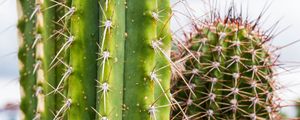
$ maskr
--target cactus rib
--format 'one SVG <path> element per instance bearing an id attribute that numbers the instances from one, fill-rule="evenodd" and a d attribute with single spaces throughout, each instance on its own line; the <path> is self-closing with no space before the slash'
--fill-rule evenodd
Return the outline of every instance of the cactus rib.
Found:
<path id="1" fill-rule="evenodd" d="M 94 111 L 90 108 L 96 106 L 96 91 L 97 67 L 97 61 L 96 63 L 97 55 L 97 46 L 96 44 L 99 36 L 98 30 L 99 22 L 98 24 L 99 12 L 98 14 L 99 9 L 97 0 L 76 0 L 72 1 L 71 13 L 66 13 L 66 17 L 71 17 L 71 26 L 70 30 L 73 37 L 74 35 L 74 40 L 70 46 L 70 58 L 69 62 L 70 70 L 70 74 L 69 78 L 67 82 L 68 86 L 68 98 L 71 102 L 71 105 L 68 111 L 68 119 L 77 120 L 94 119 L 95 117 Z"/>
<path id="2" fill-rule="evenodd" d="M 102 118 L 113 119 L 122 119 L 122 109 L 121 109 L 123 102 L 123 83 L 124 67 L 125 33 L 125 0 L 117 0 L 111 1 L 105 0 L 107 1 L 100 1 L 100 28 L 99 55 L 98 62 L 99 60 L 98 67 L 98 91 L 97 89 L 98 95 L 98 105 L 97 105 L 99 113 L 99 118 L 104 119 Z"/>
<path id="3" fill-rule="evenodd" d="M 34 12 L 35 8 L 35 0 L 26 1 L 24 0 L 17 0 L 18 8 L 22 7 L 18 10 L 20 18 L 18 24 L 19 41 L 19 45 L 20 45 L 18 54 L 20 71 L 20 77 L 21 101 L 20 105 L 21 113 L 21 119 L 27 120 L 31 120 L 32 119 L 36 116 L 36 112 L 35 111 L 37 102 L 35 96 L 34 97 L 35 93 L 36 86 L 35 88 L 36 78 L 34 73 L 33 75 L 35 60 L 35 49 L 30 48 L 34 44 L 35 36 L 35 20 L 31 20 L 30 17 L 33 12 Z"/>

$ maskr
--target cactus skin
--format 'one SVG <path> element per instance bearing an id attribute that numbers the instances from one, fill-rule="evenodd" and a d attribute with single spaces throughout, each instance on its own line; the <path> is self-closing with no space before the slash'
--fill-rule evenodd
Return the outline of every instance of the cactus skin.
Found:
<path id="1" fill-rule="evenodd" d="M 103 119 L 106 118 L 110 120 L 122 120 L 122 109 L 121 109 L 123 102 L 124 67 L 125 33 L 125 0 L 101 0 L 100 3 L 102 9 L 100 11 L 100 27 L 101 25 L 100 32 L 99 47 L 98 70 L 98 87 L 97 93 L 98 91 L 97 107 L 98 112 L 101 116 L 98 115 L 99 119 Z"/>
<path id="2" fill-rule="evenodd" d="M 244 21 L 238 16 L 234 16 L 234 13 L 229 12 L 225 19 L 217 19 L 213 21 L 202 21 L 205 24 L 195 25 L 195 31 L 186 42 L 186 48 L 188 49 L 181 48 L 174 58 L 178 57 L 181 58 L 188 57 L 181 63 L 185 66 L 184 70 L 185 76 L 196 95 L 196 96 L 191 95 L 191 91 L 187 87 L 180 78 L 177 78 L 172 90 L 176 99 L 180 102 L 190 119 L 228 119 L 233 120 L 246 119 L 250 119 L 254 120 L 259 119 L 273 119 L 278 106 L 274 102 L 274 85 L 273 72 L 274 68 L 273 53 L 269 53 L 269 47 L 266 42 L 272 38 L 254 30 L 257 30 L 255 23 L 253 24 Z M 171 116 L 176 116 L 181 114 L 179 110 L 174 110 Z M 191 56 L 191 52 L 197 59 Z"/>
<path id="3" fill-rule="evenodd" d="M 127 33 L 125 45 L 125 55 L 124 78 L 124 85 L 123 92 L 124 90 L 123 107 L 123 119 L 128 120 L 133 118 L 138 119 L 147 119 L 147 120 L 151 118 L 149 111 L 151 106 L 154 101 L 154 83 L 151 79 L 150 74 L 154 68 L 155 60 L 155 52 L 151 45 L 152 40 L 156 40 L 156 20 L 152 17 L 151 13 L 157 11 L 156 0 L 147 1 L 135 0 L 131 0 L 126 2 L 127 7 L 126 12 L 126 33 Z"/>
<path id="4" fill-rule="evenodd" d="M 99 27 L 98 29 L 99 23 L 98 24 L 99 13 L 96 11 L 99 11 L 98 0 L 73 0 L 72 5 L 75 9 L 74 13 L 71 17 L 71 26 L 70 30 L 72 35 L 74 36 L 74 40 L 70 47 L 70 58 L 69 63 L 72 70 L 68 80 L 68 98 L 71 105 L 68 111 L 68 119 L 75 120 L 89 120 L 95 118 L 95 112 L 90 108 L 96 106 L 96 90 L 97 68 L 97 44 L 96 44 L 99 37 Z"/>
<path id="5" fill-rule="evenodd" d="M 35 75 L 32 73 L 34 69 L 35 59 L 35 49 L 31 49 L 31 45 L 32 45 L 35 39 L 35 21 L 33 20 L 29 20 L 31 14 L 34 10 L 35 0 L 29 0 L 31 1 L 23 0 L 19 0 L 18 3 L 18 8 L 22 7 L 21 8 L 19 12 L 20 16 L 20 18 L 18 23 L 19 41 L 19 45 L 20 45 L 18 54 L 19 60 L 20 74 L 21 104 L 20 102 L 21 116 L 22 114 L 21 119 L 27 120 L 31 120 L 35 117 L 36 113 L 35 114 L 36 106 L 37 102 L 35 96 L 35 92 L 36 86 L 35 88 L 36 80 Z"/>

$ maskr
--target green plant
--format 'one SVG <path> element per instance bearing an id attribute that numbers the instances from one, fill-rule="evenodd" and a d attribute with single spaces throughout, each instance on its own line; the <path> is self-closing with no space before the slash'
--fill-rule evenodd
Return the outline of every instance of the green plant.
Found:
<path id="1" fill-rule="evenodd" d="M 242 119 L 275 119 L 277 114 L 277 106 L 275 99 L 274 64 L 276 60 L 267 43 L 273 37 L 264 34 L 257 26 L 258 21 L 250 22 L 236 15 L 232 7 L 224 18 L 211 14 L 211 19 L 202 21 L 194 24 L 195 31 L 186 37 L 186 41 L 178 40 L 180 46 L 175 46 L 176 50 L 171 58 L 171 34 L 169 30 L 169 23 L 171 16 L 171 10 L 169 0 L 79 0 L 19 0 L 19 6 L 21 15 L 18 26 L 20 33 L 20 47 L 19 51 L 20 67 L 20 81 L 23 96 L 21 102 L 22 119 L 29 120 L 35 119 L 50 120 L 68 119 L 73 120 L 113 120 L 150 119 L 157 120 L 180 119 L 231 119 L 235 120 Z M 173 74 L 173 84 L 169 83 Z"/>
<path id="2" fill-rule="evenodd" d="M 187 34 L 184 45 L 179 47 L 173 54 L 173 59 L 177 61 L 178 66 L 184 66 L 180 69 L 185 77 L 178 76 L 178 74 L 174 74 L 174 78 L 172 90 L 173 96 L 180 104 L 186 116 L 190 119 L 220 119 L 233 120 L 250 119 L 254 120 L 259 119 L 274 119 L 276 115 L 279 106 L 276 105 L 274 92 L 276 91 L 274 77 L 274 66 L 276 66 L 276 59 L 268 44 L 272 37 L 265 34 L 258 27 L 259 18 L 253 22 L 245 21 L 242 16 L 236 14 L 233 6 L 224 17 L 220 17 L 218 13 L 211 13 L 212 17 L 194 25 L 194 30 L 191 34 Z M 172 113 L 173 118 L 181 119 L 185 117 L 179 109 L 175 109 Z"/>
<path id="3" fill-rule="evenodd" d="M 21 68 L 20 72 L 21 76 L 20 80 L 23 92 L 21 104 L 22 118 L 27 120 L 36 119 L 48 120 L 55 119 L 86 120 L 99 119 L 103 120 L 110 119 L 169 119 L 170 104 L 169 96 L 170 74 L 169 60 L 170 48 L 169 20 L 170 16 L 169 0 L 163 0 L 161 1 L 123 0 L 84 0 L 19 0 L 19 5 L 21 16 L 18 27 L 21 33 L 20 42 L 19 56 Z"/>

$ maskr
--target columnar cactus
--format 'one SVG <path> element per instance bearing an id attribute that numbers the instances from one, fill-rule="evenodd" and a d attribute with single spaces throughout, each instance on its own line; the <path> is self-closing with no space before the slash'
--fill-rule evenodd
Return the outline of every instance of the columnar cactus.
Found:
<path id="1" fill-rule="evenodd" d="M 201 21 L 201 23 L 195 25 L 194 32 L 186 36 L 185 45 L 178 48 L 178 50 L 174 53 L 173 58 L 178 61 L 178 66 L 184 66 L 180 68 L 184 75 L 185 79 L 175 74 L 172 90 L 173 95 L 181 105 L 183 110 L 189 119 L 217 119 L 236 120 L 249 119 L 253 120 L 260 119 L 275 119 L 275 113 L 278 107 L 275 103 L 274 98 L 275 85 L 273 76 L 275 63 L 274 54 L 270 51 L 270 47 L 267 42 L 273 37 L 264 34 L 257 26 L 257 21 L 250 23 L 241 16 L 235 15 L 232 7 L 225 18 L 213 15 L 212 19 Z M 172 113 L 173 118 L 181 119 L 185 117 L 179 109 L 175 109 Z M 185 82 L 189 83 L 186 86 Z"/>
<path id="2" fill-rule="evenodd" d="M 21 84 L 24 96 L 22 97 L 21 108 L 23 115 L 22 119 L 31 120 L 31 119 L 54 120 L 62 119 L 79 120 L 89 120 L 98 119 L 105 120 L 110 119 L 114 120 L 141 119 L 169 119 L 170 113 L 170 69 L 170 36 L 169 29 L 170 9 L 168 0 L 157 1 L 127 0 L 45 0 L 30 0 L 28 1 L 20 0 L 20 7 L 24 13 L 19 22 L 19 29 L 21 34 L 21 38 L 19 56 L 21 67 Z"/>

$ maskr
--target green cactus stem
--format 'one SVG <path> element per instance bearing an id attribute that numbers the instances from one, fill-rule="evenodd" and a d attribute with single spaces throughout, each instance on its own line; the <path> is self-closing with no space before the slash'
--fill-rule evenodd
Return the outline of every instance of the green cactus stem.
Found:
<path id="1" fill-rule="evenodd" d="M 204 20 L 201 24 L 195 25 L 195 31 L 186 39 L 185 47 L 180 47 L 178 52 L 174 58 L 187 58 L 180 63 L 184 66 L 183 70 L 184 74 L 196 96 L 191 95 L 191 92 L 180 78 L 176 79 L 172 91 L 175 97 L 181 104 L 189 119 L 227 119 L 234 120 L 249 119 L 253 120 L 260 119 L 273 119 L 278 106 L 275 104 L 274 97 L 275 85 L 273 76 L 274 70 L 274 54 L 268 51 L 271 49 L 267 42 L 273 37 L 265 35 L 257 28 L 256 23 L 250 23 L 246 20 L 243 20 L 241 16 L 234 15 L 233 7 L 223 19 L 217 16 L 215 20 Z M 172 116 L 177 116 L 176 118 L 181 119 L 182 114 L 178 109 L 173 111 Z"/>
<path id="2" fill-rule="evenodd" d="M 99 102 L 97 106 L 99 113 L 98 117 L 101 119 L 108 118 L 106 119 L 111 119 L 122 120 L 122 109 L 123 101 L 124 67 L 125 33 L 125 0 L 104 0 L 100 2 L 100 36 L 99 47 L 100 53 L 99 51 L 98 66 L 98 91 L 97 89 L 98 94 L 98 98 L 97 102 Z"/>
<path id="3" fill-rule="evenodd" d="M 70 28 L 72 41 L 70 47 L 70 53 L 69 66 L 68 71 L 70 75 L 67 83 L 68 85 L 68 101 L 65 102 L 69 105 L 68 115 L 68 119 L 75 120 L 89 120 L 95 118 L 95 113 L 91 107 L 96 107 L 96 90 L 97 68 L 97 44 L 96 44 L 99 38 L 99 15 L 98 10 L 99 12 L 98 0 L 73 0 L 70 8 L 71 26 Z"/>
<path id="4" fill-rule="evenodd" d="M 19 46 L 20 44 L 18 55 L 19 59 L 20 77 L 21 101 L 20 105 L 21 113 L 21 119 L 26 120 L 32 120 L 36 115 L 36 103 L 35 92 L 36 86 L 35 88 L 36 78 L 34 73 L 33 75 L 35 60 L 35 49 L 30 49 L 33 44 L 35 40 L 35 20 L 31 20 L 30 17 L 33 12 L 35 9 L 35 0 L 25 1 L 27 0 L 18 0 L 17 5 L 18 3 L 18 10 L 20 18 L 18 23 L 19 41 Z M 31 18 L 34 19 L 36 18 Z"/>
<path id="5" fill-rule="evenodd" d="M 155 51 L 151 44 L 153 40 L 157 40 L 156 31 L 156 20 L 152 17 L 152 13 L 157 11 L 157 6 L 156 0 L 150 1 L 132 0 L 126 2 L 126 31 L 125 54 L 124 79 L 124 85 L 123 92 L 124 90 L 123 107 L 123 119 L 128 120 L 133 118 L 138 119 L 148 119 L 155 118 L 156 112 L 154 104 L 154 82 L 151 78 L 151 73 L 155 66 Z"/>

